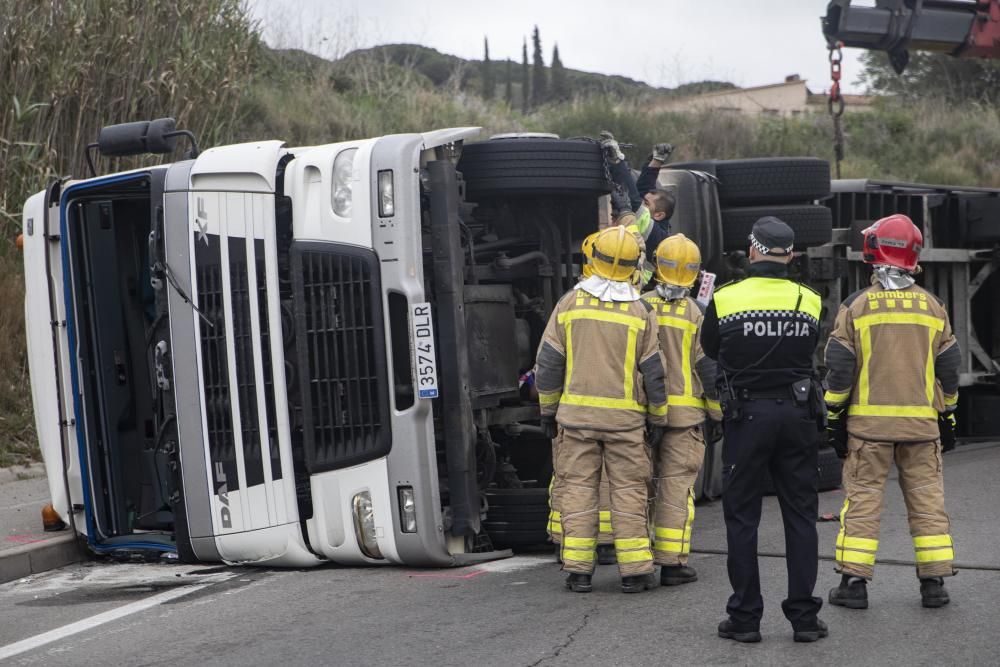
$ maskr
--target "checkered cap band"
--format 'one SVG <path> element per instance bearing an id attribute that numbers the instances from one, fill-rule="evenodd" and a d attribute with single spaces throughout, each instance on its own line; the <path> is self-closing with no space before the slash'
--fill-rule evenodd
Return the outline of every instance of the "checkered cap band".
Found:
<path id="1" fill-rule="evenodd" d="M 776 256 L 786 256 L 792 252 L 793 245 L 783 249 L 779 248 L 768 248 L 758 241 L 752 232 L 749 236 L 750 244 L 761 253 Z"/>

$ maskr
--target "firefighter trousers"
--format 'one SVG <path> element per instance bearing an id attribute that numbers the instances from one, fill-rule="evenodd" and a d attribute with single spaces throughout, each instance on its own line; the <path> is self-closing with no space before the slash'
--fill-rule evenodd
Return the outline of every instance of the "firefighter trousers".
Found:
<path id="1" fill-rule="evenodd" d="M 950 529 L 950 521 L 944 507 L 944 497 L 941 442 L 903 443 L 865 441 L 850 435 L 843 474 L 846 496 L 840 516 L 840 528 L 835 549 L 837 570 L 843 573 L 871 579 L 874 573 L 884 489 L 893 461 L 898 469 L 898 479 L 907 510 L 909 527 L 914 547 L 918 578 L 953 575 L 954 547 Z"/>
<path id="2" fill-rule="evenodd" d="M 790 399 L 757 399 L 742 402 L 742 419 L 724 423 L 725 435 L 723 446 L 723 509 L 727 532 L 728 555 L 727 568 L 733 591 L 727 604 L 727 611 L 732 621 L 742 630 L 758 630 L 763 610 L 757 552 L 762 503 L 761 477 L 766 469 L 770 472 L 781 510 L 785 539 L 788 594 L 782 605 L 783 612 L 795 630 L 815 628 L 817 615 L 823 601 L 813 595 L 818 569 L 818 539 L 816 525 L 818 513 L 817 478 L 818 443 L 819 433 L 807 407 L 796 406 Z"/>
<path id="3" fill-rule="evenodd" d="M 668 429 L 655 454 L 654 477 L 655 493 L 653 517 L 654 559 L 656 564 L 670 566 L 686 564 L 690 553 L 692 527 L 695 515 L 694 500 L 694 484 L 703 463 L 705 454 L 705 443 L 700 425 L 690 427 Z"/>
<path id="4" fill-rule="evenodd" d="M 611 523 L 620 576 L 642 575 L 653 572 L 652 556 L 647 526 L 648 481 L 650 477 L 650 457 L 644 441 L 644 430 L 605 432 L 562 428 L 557 437 L 560 441 L 555 448 L 557 485 L 561 485 L 558 502 L 561 515 L 563 569 L 569 572 L 592 574 L 596 561 L 596 550 L 599 527 L 599 489 L 603 463 L 610 489 Z"/>
<path id="5" fill-rule="evenodd" d="M 614 539 L 611 526 L 610 487 L 606 471 L 602 465 L 599 493 L 599 524 L 598 545 L 613 545 Z M 560 502 L 562 487 L 554 470 L 549 489 L 549 505 L 550 509 L 547 530 L 551 541 L 556 544 L 562 544 L 562 531 Z M 553 463 L 557 460 L 556 449 L 559 440 L 558 436 L 553 442 Z"/>

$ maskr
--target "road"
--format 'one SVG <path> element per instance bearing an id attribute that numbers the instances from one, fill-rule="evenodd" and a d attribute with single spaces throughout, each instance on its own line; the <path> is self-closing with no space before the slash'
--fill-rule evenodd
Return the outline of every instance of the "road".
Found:
<path id="1" fill-rule="evenodd" d="M 830 624 L 831 637 L 816 644 L 794 644 L 779 605 L 785 587 L 782 533 L 775 500 L 766 499 L 760 543 L 761 564 L 765 603 L 761 645 L 740 645 L 715 637 L 715 625 L 722 619 L 727 592 L 724 546 L 720 503 L 698 506 L 693 561 L 701 579 L 695 584 L 627 596 L 619 592 L 615 568 L 600 567 L 592 595 L 571 594 L 561 588 L 562 575 L 549 554 L 523 554 L 507 560 L 454 570 L 328 567 L 299 571 L 158 564 L 89 564 L 74 566 L 0 586 L 0 663 L 62 665 L 97 664 L 144 665 L 202 663 L 212 665 L 282 664 L 547 665 L 643 665 L 664 663 L 706 665 L 800 665 L 805 662 L 860 665 L 997 665 L 1000 646 L 995 637 L 995 603 L 1000 595 L 1000 554 L 995 545 L 1000 526 L 995 514 L 1000 494 L 995 478 L 1000 468 L 1000 445 L 963 446 L 945 458 L 948 501 L 962 572 L 947 582 L 953 603 L 939 611 L 921 608 L 913 566 L 891 564 L 913 559 L 902 503 L 894 478 L 888 484 L 879 566 L 870 589 L 871 609 L 859 612 L 825 606 L 820 616 Z M 830 555 L 837 528 L 836 522 L 819 522 L 821 554 Z M 829 560 L 820 562 L 819 595 L 839 580 Z M 837 511 L 843 497 L 840 492 L 821 493 L 821 511 Z"/>

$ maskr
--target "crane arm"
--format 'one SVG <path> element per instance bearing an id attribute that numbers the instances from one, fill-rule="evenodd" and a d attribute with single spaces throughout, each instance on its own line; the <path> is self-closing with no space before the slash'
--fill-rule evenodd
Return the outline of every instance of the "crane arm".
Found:
<path id="1" fill-rule="evenodd" d="M 876 7 L 852 6 L 852 0 L 831 0 L 822 21 L 824 34 L 831 47 L 839 42 L 848 47 L 886 51 L 896 72 L 902 72 L 908 62 L 910 49 L 949 53 L 958 57 L 1000 58 L 1000 0 L 876 0 Z"/>

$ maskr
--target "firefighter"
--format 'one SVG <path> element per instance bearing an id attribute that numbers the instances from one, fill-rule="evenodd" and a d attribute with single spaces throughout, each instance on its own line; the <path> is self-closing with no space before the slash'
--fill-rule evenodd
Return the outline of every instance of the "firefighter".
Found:
<path id="1" fill-rule="evenodd" d="M 697 581 L 697 573 L 688 563 L 694 514 L 694 483 L 705 457 L 705 438 L 702 427 L 707 415 L 717 423 L 722 418 L 715 391 L 715 363 L 704 355 L 698 335 L 702 319 L 702 305 L 687 295 L 699 276 L 701 257 L 697 245 L 682 234 L 676 234 L 661 242 L 655 252 L 656 288 L 642 296 L 657 314 L 659 326 L 659 342 L 667 367 L 668 427 L 662 440 L 654 445 L 654 471 L 655 493 L 653 519 L 654 563 L 660 565 L 660 584 L 666 586 L 678 585 Z"/>
<path id="2" fill-rule="evenodd" d="M 613 533 L 611 527 L 610 488 L 606 472 L 602 466 L 599 494 L 599 529 L 597 545 L 597 564 L 616 564 Z M 549 489 L 550 497 L 549 501 L 550 509 L 547 531 L 552 542 L 556 544 L 557 560 L 561 561 L 561 546 L 562 536 L 561 513 L 559 507 L 562 485 L 558 483 L 557 475 L 553 474 Z M 593 275 L 593 267 L 590 262 L 594 242 L 600 232 L 594 232 L 584 239 L 581 248 L 584 259 L 581 273 L 585 280 Z M 553 440 L 553 464 L 557 459 L 558 440 Z"/>
<path id="3" fill-rule="evenodd" d="M 871 286 L 848 297 L 840 307 L 833 332 L 826 346 L 828 425 L 830 443 L 844 461 L 845 502 L 840 515 L 840 528 L 835 547 L 836 568 L 842 575 L 841 584 L 830 591 L 829 603 L 855 609 L 868 608 L 866 584 L 874 575 L 884 485 L 894 460 L 908 513 L 923 607 L 942 607 L 950 601 L 942 578 L 953 575 L 954 547 L 944 501 L 941 453 L 953 449 L 961 354 L 942 301 L 914 282 L 923 237 L 920 231 L 906 215 L 896 214 L 882 219 L 863 231 L 863 261 L 874 266 Z"/>
<path id="4" fill-rule="evenodd" d="M 556 477 L 562 486 L 558 508 L 561 514 L 563 569 L 568 572 L 566 587 L 575 592 L 591 592 L 599 525 L 598 500 L 602 463 L 610 485 L 611 520 L 623 592 L 636 593 L 655 586 L 652 555 L 647 527 L 647 482 L 650 476 L 650 461 L 643 434 L 647 424 L 656 442 L 666 424 L 667 411 L 663 361 L 657 345 L 657 317 L 630 282 L 638 263 L 641 248 L 633 235 L 620 226 L 600 231 L 591 250 L 592 276 L 583 280 L 557 303 L 545 330 L 536 359 L 536 384 L 539 394 L 542 426 L 546 434 L 557 439 L 554 449 Z"/>
<path id="5" fill-rule="evenodd" d="M 788 278 L 788 264 L 793 256 L 794 230 L 776 217 L 764 217 L 754 223 L 750 239 L 748 277 L 719 287 L 705 314 L 700 338 L 706 355 L 718 361 L 718 385 L 725 437 L 723 447 L 723 508 L 728 540 L 728 572 L 733 591 L 727 605 L 728 618 L 719 624 L 718 636 L 742 642 L 760 642 L 759 625 L 763 608 L 757 558 L 757 532 L 761 514 L 761 476 L 769 470 L 779 499 L 785 535 L 788 594 L 781 607 L 792 626 L 796 642 L 813 642 L 828 635 L 827 627 L 817 616 L 823 600 L 813 596 L 818 562 L 816 522 L 818 503 L 816 487 L 818 442 L 825 415 L 821 389 L 813 371 L 813 356 L 818 340 L 821 298 L 815 291 Z"/>

